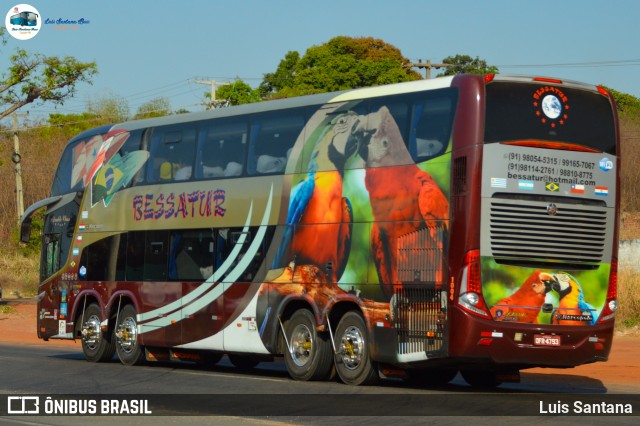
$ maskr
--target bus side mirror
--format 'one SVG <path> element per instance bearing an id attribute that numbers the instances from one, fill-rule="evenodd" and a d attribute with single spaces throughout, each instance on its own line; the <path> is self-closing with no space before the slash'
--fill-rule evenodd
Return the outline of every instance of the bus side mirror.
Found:
<path id="1" fill-rule="evenodd" d="M 30 239 L 31 231 L 31 217 L 28 217 L 23 220 L 21 224 L 20 235 L 20 241 L 24 243 L 29 243 Z"/>

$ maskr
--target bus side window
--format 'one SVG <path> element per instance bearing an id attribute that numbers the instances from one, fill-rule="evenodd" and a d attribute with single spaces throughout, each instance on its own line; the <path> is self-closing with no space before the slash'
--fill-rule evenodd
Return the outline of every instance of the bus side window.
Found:
<path id="1" fill-rule="evenodd" d="M 151 182 L 166 182 L 187 180 L 191 178 L 194 158 L 196 137 L 194 128 L 183 125 L 175 125 L 155 129 L 151 140 L 150 163 L 150 171 L 147 178 Z"/>
<path id="2" fill-rule="evenodd" d="M 214 258 L 214 234 L 212 230 L 204 229 L 200 230 L 188 230 L 172 231 L 170 241 L 169 270 L 169 280 L 192 281 L 202 281 L 208 279 L 214 272 L 213 262 Z"/>
<path id="3" fill-rule="evenodd" d="M 197 161 L 196 178 L 202 179 L 211 178 L 240 176 L 243 172 L 245 154 L 245 150 L 247 142 L 247 125 L 245 121 L 228 121 L 216 120 L 211 125 L 200 129 L 197 156 Z"/>
<path id="4" fill-rule="evenodd" d="M 136 232 L 129 232 L 127 236 L 126 247 L 126 270 L 125 275 L 127 281 L 143 281 L 144 274 L 145 235 L 145 231 L 138 231 Z"/>
<path id="5" fill-rule="evenodd" d="M 60 266 L 60 234 L 46 234 L 43 238 L 42 260 L 41 263 L 41 281 L 43 281 L 59 270 Z"/>
<path id="6" fill-rule="evenodd" d="M 146 231 L 146 240 L 144 256 L 144 281 L 164 281 L 167 279 L 168 259 L 169 250 L 168 231 Z"/>
<path id="7" fill-rule="evenodd" d="M 287 115 L 285 111 L 258 117 L 252 121 L 250 150 L 249 169 L 250 174 L 265 174 L 284 173 L 290 153 L 305 124 L 304 114 L 298 113 Z"/>
<path id="8" fill-rule="evenodd" d="M 412 108 L 412 119 L 410 131 L 410 150 L 415 162 L 421 162 L 439 156 L 445 153 L 448 147 L 451 135 L 453 119 L 453 115 L 455 112 L 455 100 L 453 95 L 449 92 L 431 95 L 425 99 L 420 99 L 413 103 Z"/>

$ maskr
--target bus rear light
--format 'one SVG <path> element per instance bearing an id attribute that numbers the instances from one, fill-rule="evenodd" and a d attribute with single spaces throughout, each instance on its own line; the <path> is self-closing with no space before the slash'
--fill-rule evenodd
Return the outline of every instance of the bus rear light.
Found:
<path id="1" fill-rule="evenodd" d="M 480 259 L 479 250 L 470 250 L 465 256 L 460 289 L 460 295 L 458 299 L 458 304 L 465 310 L 481 317 L 490 318 L 490 316 L 482 295 L 480 268 Z"/>
<path id="2" fill-rule="evenodd" d="M 495 74 L 487 74 L 484 76 L 484 80 L 485 84 L 490 83 L 495 78 Z"/>
<path id="3" fill-rule="evenodd" d="M 598 320 L 598 324 L 604 322 L 614 318 L 618 307 L 617 298 L 617 285 L 618 267 L 618 263 L 617 259 L 612 259 L 610 267 L 609 285 L 606 298 L 606 302 Z"/>
<path id="4" fill-rule="evenodd" d="M 493 339 L 489 338 L 482 338 L 478 341 L 478 345 L 481 346 L 490 346 L 492 343 Z"/>
<path id="5" fill-rule="evenodd" d="M 533 80 L 537 82 L 551 83 L 558 84 L 563 84 L 563 81 L 559 79 L 548 78 L 542 77 L 535 77 Z"/>
<path id="6" fill-rule="evenodd" d="M 609 97 L 609 94 L 607 90 L 601 86 L 597 86 L 597 88 L 598 92 L 607 97 Z"/>

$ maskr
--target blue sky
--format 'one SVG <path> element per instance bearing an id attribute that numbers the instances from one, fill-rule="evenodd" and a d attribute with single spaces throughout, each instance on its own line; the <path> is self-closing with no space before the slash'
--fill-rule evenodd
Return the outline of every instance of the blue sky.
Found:
<path id="1" fill-rule="evenodd" d="M 604 2 L 600 0 L 527 1 L 505 0 L 485 1 L 377 0 L 186 0 L 180 1 L 122 0 L 100 1 L 72 0 L 26 1 L 37 9 L 43 19 L 89 20 L 75 29 L 62 29 L 56 25 L 43 25 L 37 36 L 27 42 L 9 38 L 9 43 L 0 49 L 0 70 L 6 70 L 7 56 L 18 47 L 48 55 L 73 56 L 82 61 L 97 61 L 99 72 L 92 85 L 79 84 L 76 96 L 61 106 L 43 105 L 29 108 L 33 113 L 46 114 L 50 112 L 75 113 L 86 111 L 87 100 L 113 95 L 127 98 L 132 114 L 142 104 L 156 97 L 168 97 L 173 109 L 199 110 L 207 86 L 195 83 L 196 78 L 230 82 L 237 77 L 256 88 L 266 72 L 273 72 L 286 53 L 294 49 L 302 54 L 313 45 L 319 45 L 338 35 L 376 37 L 394 45 L 413 61 L 430 59 L 435 62 L 454 54 L 478 56 L 505 73 L 544 75 L 600 84 L 640 97 L 640 51 L 638 33 L 640 1 L 626 0 Z M 0 0 L 0 16 L 4 16 L 18 1 Z"/>

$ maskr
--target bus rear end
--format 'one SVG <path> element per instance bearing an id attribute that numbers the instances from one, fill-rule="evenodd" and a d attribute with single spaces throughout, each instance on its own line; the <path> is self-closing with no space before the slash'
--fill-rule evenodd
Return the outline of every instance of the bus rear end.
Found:
<path id="1" fill-rule="evenodd" d="M 460 267 L 452 270 L 452 310 L 449 354 L 461 361 L 462 371 L 515 372 L 528 366 L 569 367 L 607 359 L 612 343 L 616 297 L 619 208 L 619 148 L 615 103 L 603 88 L 553 79 L 496 75 L 486 77 L 478 98 L 484 101 L 484 132 L 478 131 L 482 141 L 467 141 L 465 147 L 454 154 L 454 194 L 458 178 L 463 177 L 465 186 L 458 194 L 462 195 L 454 208 L 451 255 L 459 257 Z"/>

